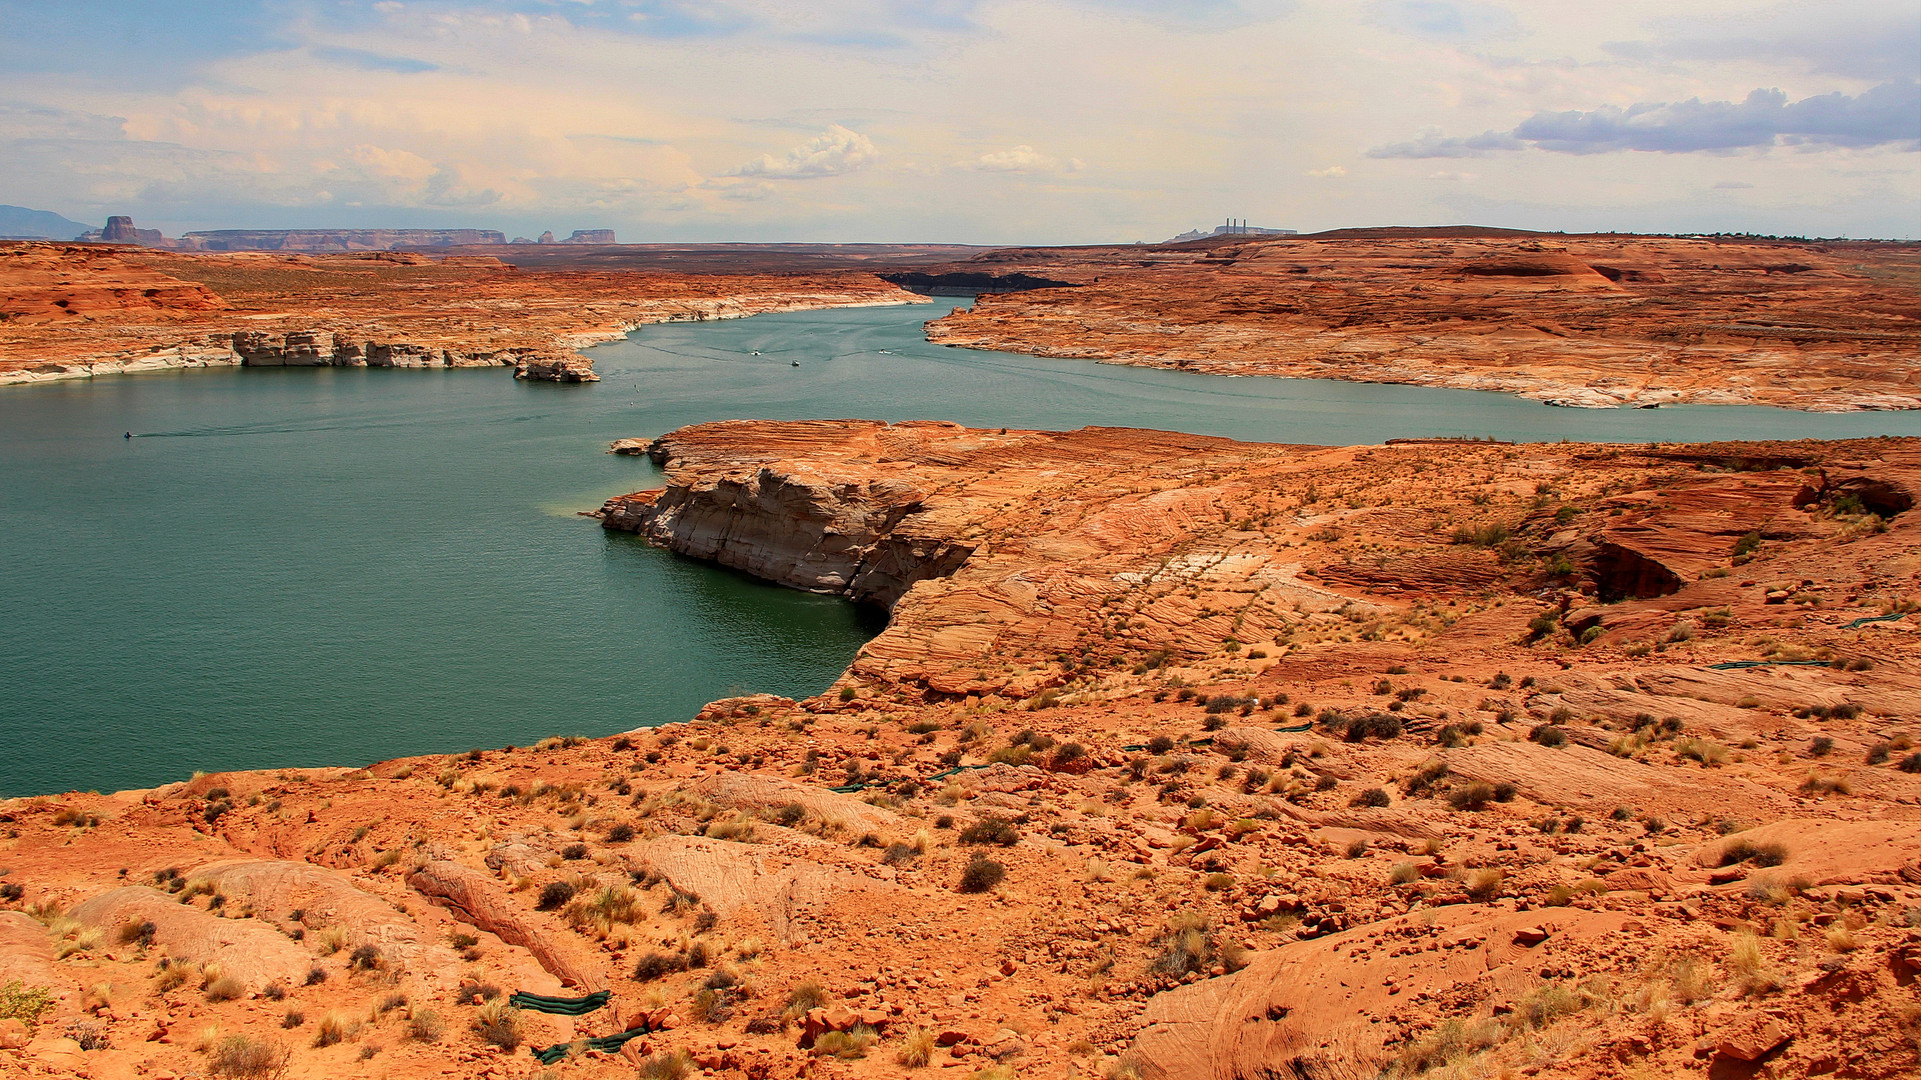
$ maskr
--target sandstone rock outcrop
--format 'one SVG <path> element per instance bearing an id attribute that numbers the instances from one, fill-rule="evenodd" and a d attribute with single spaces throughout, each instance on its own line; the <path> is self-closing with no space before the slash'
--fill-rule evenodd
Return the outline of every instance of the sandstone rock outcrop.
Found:
<path id="1" fill-rule="evenodd" d="M 1017 248 L 984 253 L 951 271 L 1018 271 L 1070 282 L 1077 288 L 996 294 L 929 325 L 929 339 L 944 344 L 1216 373 L 1386 382 L 1508 392 L 1558 405 L 1597 407 L 1746 403 L 1824 410 L 1916 408 L 1921 394 L 1913 361 L 1921 345 L 1920 300 L 1905 279 L 1921 256 L 1913 244 L 1522 234 L 1494 229 L 1355 229 L 1295 237 L 1228 237 L 1157 247 Z"/>
<path id="2" fill-rule="evenodd" d="M 999 1062 L 1026 1075 L 1257 1077 L 1536 1075 L 1588 1080 L 1687 1075 L 1906 1080 L 1917 1068 L 1912 1011 L 1921 958 L 1921 598 L 1910 440 L 1616 447 L 1423 443 L 1341 448 L 1266 446 L 1145 431 L 1021 432 L 849 421 L 705 425 L 622 446 L 658 452 L 670 486 L 608 508 L 806 586 L 852 589 L 888 550 L 904 568 L 863 595 L 891 604 L 889 624 L 831 689 L 806 701 L 752 693 L 711 703 L 685 724 L 346 768 L 220 773 L 117 797 L 83 793 L 0 801 L 0 969 L 51 992 L 36 1031 L 0 1031 L 0 1069 L 182 1076 L 210 1071 L 210 1029 L 284 1046 L 307 1075 L 504 1075 L 501 993 L 606 987 L 612 1002 L 580 1018 L 519 1013 L 519 1035 L 541 1047 L 648 1025 L 618 1058 L 585 1048 L 557 1070 L 614 1080 L 664 1054 L 725 1076 L 891 1078 L 921 1056 L 970 1075 Z M 176 942 L 245 933 L 303 976 L 231 1002 L 172 963 Z M 129 895 L 150 906 L 154 934 L 118 915 Z M 1610 542 L 1648 562 L 1629 588 Z M 925 553 L 967 549 L 951 567 Z"/>
<path id="3" fill-rule="evenodd" d="M 144 886 L 127 886 L 95 895 L 72 909 L 72 918 L 116 937 L 144 923 L 154 927 L 150 938 L 174 960 L 216 966 L 223 975 L 239 980 L 249 992 L 257 992 L 275 983 L 295 985 L 301 982 L 312 964 L 309 952 L 276 930 L 253 920 L 224 919 L 199 908 L 180 904 L 169 895 Z"/>
<path id="4" fill-rule="evenodd" d="M 636 326 L 658 321 L 697 321 L 815 307 L 918 302 L 914 295 L 864 273 L 683 275 L 648 273 L 519 270 L 490 255 L 434 255 L 386 251 L 325 255 L 255 252 L 193 255 L 64 244 L 0 243 L 0 385 L 189 366 L 354 366 L 419 368 L 510 367 L 526 379 L 572 382 L 595 381 L 590 360 L 572 351 L 619 337 Z"/>
<path id="5" fill-rule="evenodd" d="M 467 867 L 449 860 L 431 860 L 407 874 L 408 884 L 435 903 L 451 908 L 462 920 L 508 943 L 526 948 L 549 973 L 564 984 L 588 991 L 604 988 L 606 978 L 583 950 L 559 935 L 545 930 L 521 913 L 494 881 Z"/>

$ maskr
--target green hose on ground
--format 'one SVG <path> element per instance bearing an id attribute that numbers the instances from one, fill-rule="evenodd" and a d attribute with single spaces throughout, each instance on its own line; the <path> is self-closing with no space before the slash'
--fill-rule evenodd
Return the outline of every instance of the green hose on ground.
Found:
<path id="1" fill-rule="evenodd" d="M 600 990 L 579 998 L 566 998 L 517 992 L 509 996 L 509 1004 L 516 1008 L 558 1015 L 579 1016 L 598 1010 L 607 1004 L 611 998 L 611 990 Z"/>
<path id="2" fill-rule="evenodd" d="M 532 1054 L 543 1065 L 552 1065 L 566 1057 L 570 1049 L 577 1045 L 585 1049 L 609 1053 L 618 1052 L 623 1045 L 632 1039 L 650 1033 L 646 1024 L 636 1028 L 616 1034 L 558 1044 L 542 1049 L 530 1047 Z"/>

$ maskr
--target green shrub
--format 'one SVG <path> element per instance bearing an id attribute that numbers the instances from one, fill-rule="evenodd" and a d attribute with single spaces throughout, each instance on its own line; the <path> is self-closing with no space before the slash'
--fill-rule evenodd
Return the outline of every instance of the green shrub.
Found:
<path id="1" fill-rule="evenodd" d="M 49 989 L 41 987 L 27 987 L 21 980 L 13 980 L 0 987 L 0 1019 L 19 1019 L 29 1027 L 36 1025 L 40 1015 L 53 1006 L 53 995 Z"/>

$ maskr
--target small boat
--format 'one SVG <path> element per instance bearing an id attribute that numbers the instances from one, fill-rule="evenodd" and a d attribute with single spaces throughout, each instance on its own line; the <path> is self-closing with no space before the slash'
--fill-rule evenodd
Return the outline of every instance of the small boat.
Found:
<path id="1" fill-rule="evenodd" d="M 792 361 L 790 366 L 797 368 L 801 366 L 798 361 Z"/>

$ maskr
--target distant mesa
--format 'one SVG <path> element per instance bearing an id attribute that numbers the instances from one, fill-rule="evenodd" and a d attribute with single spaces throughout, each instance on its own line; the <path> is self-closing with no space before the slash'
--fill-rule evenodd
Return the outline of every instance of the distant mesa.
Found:
<path id="1" fill-rule="evenodd" d="M 592 245 L 614 245 L 618 244 L 615 231 L 610 229 L 587 229 L 574 231 L 567 239 L 557 240 L 554 233 L 550 230 L 543 232 L 537 240 L 530 240 L 524 237 L 514 237 L 512 244 L 519 245 L 538 244 L 542 245 L 561 244 Z"/>
<path id="2" fill-rule="evenodd" d="M 505 234 L 492 230 L 470 229 L 304 229 L 300 230 L 218 230 L 186 233 L 175 245 L 179 251 L 280 251 L 314 253 L 389 251 L 410 248 L 434 248 L 473 245 L 497 245 L 506 243 Z"/>
<path id="3" fill-rule="evenodd" d="M 1230 219 L 1210 231 L 1196 229 L 1185 232 L 1162 242 L 1168 244 L 1233 235 L 1283 236 L 1298 235 L 1298 230 L 1257 227 L 1249 225 L 1245 219 Z"/>

